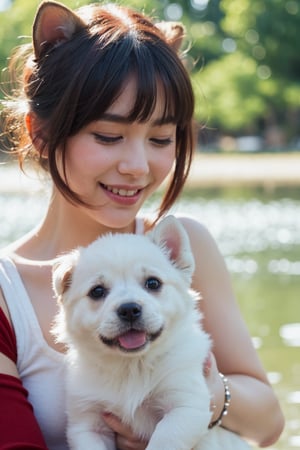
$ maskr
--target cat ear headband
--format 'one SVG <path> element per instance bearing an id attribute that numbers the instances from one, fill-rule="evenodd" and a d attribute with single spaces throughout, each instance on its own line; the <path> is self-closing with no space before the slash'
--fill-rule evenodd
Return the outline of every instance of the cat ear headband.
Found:
<path id="1" fill-rule="evenodd" d="M 39 7 L 36 14 L 33 25 L 33 46 L 36 59 L 39 60 L 45 51 L 50 46 L 56 46 L 62 43 L 70 40 L 75 33 L 86 27 L 85 23 L 75 13 L 65 6 L 59 3 L 51 1 L 43 1 Z"/>
<path id="2" fill-rule="evenodd" d="M 35 57 L 38 61 L 48 48 L 57 46 L 72 39 L 75 33 L 87 28 L 87 24 L 72 10 L 60 3 L 53 1 L 43 1 L 38 8 L 33 25 L 33 44 Z M 184 35 L 184 28 L 180 23 L 172 22 L 159 22 L 156 25 L 164 35 L 167 42 L 176 52 L 180 48 Z"/>

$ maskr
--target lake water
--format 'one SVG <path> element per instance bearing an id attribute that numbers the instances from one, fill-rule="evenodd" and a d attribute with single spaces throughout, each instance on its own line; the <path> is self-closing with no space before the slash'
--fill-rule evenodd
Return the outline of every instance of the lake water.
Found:
<path id="1" fill-rule="evenodd" d="M 193 215 L 207 226 L 217 241 L 230 270 L 241 310 L 270 379 L 280 399 L 286 418 L 286 427 L 281 440 L 271 448 L 278 450 L 300 449 L 300 266 L 300 197 L 296 189 L 284 190 L 268 193 L 257 190 L 243 191 L 234 189 L 210 191 L 203 190 L 191 192 L 181 200 L 173 212 Z M 47 202 L 41 192 L 0 195 L 0 247 L 26 232 L 41 218 Z M 154 209 L 154 205 L 149 202 L 145 209 L 148 212 Z"/>

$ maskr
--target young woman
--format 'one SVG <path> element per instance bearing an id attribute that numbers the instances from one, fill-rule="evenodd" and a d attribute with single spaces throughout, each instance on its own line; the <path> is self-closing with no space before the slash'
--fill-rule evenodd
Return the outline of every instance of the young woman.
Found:
<path id="1" fill-rule="evenodd" d="M 30 233 L 3 250 L 0 266 L 0 431 L 0 448 L 66 450 L 65 434 L 63 349 L 56 344 L 50 331 L 57 308 L 51 285 L 51 267 L 57 256 L 80 245 L 86 245 L 107 231 L 145 233 L 154 223 L 136 216 L 144 203 L 168 177 L 166 190 L 157 215 L 157 220 L 167 213 L 180 194 L 189 170 L 193 151 L 193 116 L 194 100 L 190 80 L 178 54 L 183 35 L 182 26 L 171 23 L 153 24 L 150 19 L 135 11 L 114 5 L 85 6 L 76 12 L 52 1 L 40 4 L 33 26 L 33 50 L 22 57 L 24 62 L 20 90 L 10 102 L 11 123 L 7 127 L 19 131 L 17 149 L 21 166 L 25 159 L 37 162 L 53 179 L 53 191 L 45 217 Z M 204 326 L 213 338 L 213 352 L 204 369 L 212 395 L 212 411 L 211 426 L 224 426 L 260 446 L 269 446 L 277 440 L 283 428 L 283 417 L 276 398 L 258 358 L 236 303 L 225 264 L 210 234 L 202 225 L 191 219 L 181 218 L 191 240 L 197 265 L 192 287 L 203 294 L 201 305 L 205 317 Z M 143 449 L 147 446 L 116 418 L 107 412 L 105 419 L 116 434 L 117 447 L 122 450 Z"/>

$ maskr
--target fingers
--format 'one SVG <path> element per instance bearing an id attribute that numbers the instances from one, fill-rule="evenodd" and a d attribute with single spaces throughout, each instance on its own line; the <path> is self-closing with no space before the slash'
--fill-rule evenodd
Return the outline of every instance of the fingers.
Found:
<path id="1" fill-rule="evenodd" d="M 210 372 L 212 365 L 212 352 L 209 352 L 204 362 L 203 370 L 204 376 L 208 377 L 207 376 L 211 373 Z"/>
<path id="2" fill-rule="evenodd" d="M 124 427 L 126 426 L 114 415 L 110 413 L 106 412 L 102 414 L 103 419 L 110 428 L 116 433 L 124 432 L 122 433 L 124 434 L 128 434 L 128 427 Z"/>
<path id="3" fill-rule="evenodd" d="M 103 413 L 103 419 L 106 423 L 116 434 L 116 442 L 118 450 L 145 450 L 147 443 L 136 437 L 132 431 L 131 428 L 121 422 L 119 418 L 114 415 L 110 413 Z"/>
<path id="4" fill-rule="evenodd" d="M 146 448 L 146 443 L 140 441 L 132 440 L 127 439 L 120 435 L 117 435 L 116 440 L 117 449 L 120 450 L 145 450 Z"/>

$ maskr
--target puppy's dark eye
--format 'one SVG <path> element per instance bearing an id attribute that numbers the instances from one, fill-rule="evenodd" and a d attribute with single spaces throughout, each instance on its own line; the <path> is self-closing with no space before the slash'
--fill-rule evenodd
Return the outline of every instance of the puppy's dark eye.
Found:
<path id="1" fill-rule="evenodd" d="M 100 285 L 96 285 L 98 286 L 94 286 L 89 292 L 88 295 L 91 299 L 95 300 L 102 299 L 107 295 L 107 290 L 104 286 Z"/>
<path id="2" fill-rule="evenodd" d="M 159 290 L 161 288 L 162 284 L 162 283 L 158 278 L 154 277 L 149 277 L 145 282 L 145 288 L 149 290 Z"/>

